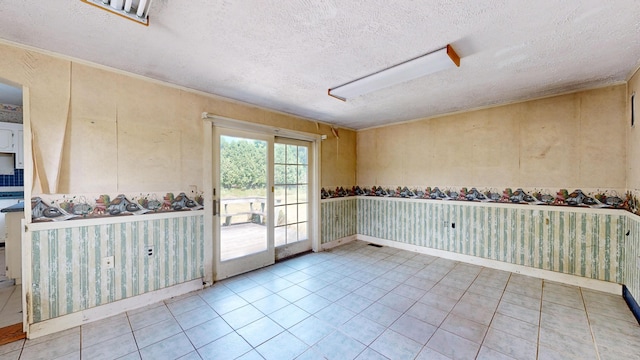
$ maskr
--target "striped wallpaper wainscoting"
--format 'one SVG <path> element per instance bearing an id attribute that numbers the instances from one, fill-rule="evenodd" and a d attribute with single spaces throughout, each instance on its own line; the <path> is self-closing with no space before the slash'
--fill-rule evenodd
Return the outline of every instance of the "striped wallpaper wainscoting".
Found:
<path id="1" fill-rule="evenodd" d="M 48 224 L 40 223 L 30 225 L 32 265 L 31 324 L 105 304 L 203 277 L 203 260 L 204 248 L 203 225 L 204 218 L 201 211 L 190 213 L 174 213 L 161 216 L 151 215 L 113 219 L 93 224 L 91 219 Z M 105 261 L 110 255 L 114 257 L 113 267 L 109 268 Z M 153 255 L 149 256 L 146 252 L 153 245 Z"/>
<path id="2" fill-rule="evenodd" d="M 335 240 L 356 234 L 357 227 L 356 227 L 358 215 L 357 202 L 358 199 L 354 197 L 347 197 L 345 198 L 326 199 L 321 201 L 321 243 L 325 244 Z"/>
<path id="3" fill-rule="evenodd" d="M 623 283 L 622 265 L 625 257 L 625 239 L 627 213 L 619 210 L 590 209 L 462 202 L 389 198 L 357 197 L 357 234 L 505 262 L 520 265 L 617 283 Z"/>
<path id="4" fill-rule="evenodd" d="M 640 216 L 632 214 L 628 214 L 627 225 L 629 229 L 629 235 L 626 240 L 623 276 L 624 283 L 635 300 L 640 302 Z"/>

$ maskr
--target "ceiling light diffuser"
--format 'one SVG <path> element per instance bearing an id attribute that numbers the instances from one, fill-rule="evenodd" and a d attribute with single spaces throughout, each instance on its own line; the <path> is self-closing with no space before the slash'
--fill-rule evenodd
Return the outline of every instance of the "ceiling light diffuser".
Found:
<path id="1" fill-rule="evenodd" d="M 443 70 L 460 66 L 460 58 L 449 44 L 448 45 L 443 48 L 398 64 L 374 73 L 352 81 L 328 90 L 328 95 L 343 101 L 344 101 L 378 90 Z"/>
<path id="2" fill-rule="evenodd" d="M 149 22 L 148 13 L 151 0 L 80 0 L 83 2 L 92 5 L 120 16 L 137 22 L 142 24 L 148 26 Z"/>

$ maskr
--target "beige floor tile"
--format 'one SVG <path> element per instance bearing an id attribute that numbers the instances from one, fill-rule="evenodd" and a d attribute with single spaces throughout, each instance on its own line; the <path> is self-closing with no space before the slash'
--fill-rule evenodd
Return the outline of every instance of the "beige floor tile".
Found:
<path id="1" fill-rule="evenodd" d="M 427 347 L 432 349 L 453 359 L 474 359 L 478 353 L 480 345 L 454 334 L 441 329 L 438 329 L 427 344 Z"/>
<path id="2" fill-rule="evenodd" d="M 80 335 L 80 330 L 82 328 L 78 326 L 73 328 L 58 332 L 47 335 L 33 339 L 27 339 L 24 344 L 25 348 L 37 345 L 55 339 L 65 337 L 66 339 L 70 339 L 74 336 L 79 339 Z"/>
<path id="3" fill-rule="evenodd" d="M 416 358 L 416 360 L 450 360 L 451 358 L 432 349 L 428 347 L 424 347 L 423 349 Z"/>
<path id="4" fill-rule="evenodd" d="M 419 343 L 392 330 L 387 330 L 370 345 L 370 348 L 390 359 L 408 359 L 415 358 L 422 348 L 422 344 Z"/>
<path id="5" fill-rule="evenodd" d="M 0 355 L 3 355 L 12 352 L 14 352 L 23 348 L 25 341 L 26 340 L 20 340 L 18 341 L 17 341 L 2 345 L 0 345 Z"/>
<path id="6" fill-rule="evenodd" d="M 614 318 L 609 317 L 604 315 L 592 313 L 588 313 L 589 319 L 591 325 L 594 330 L 609 330 L 610 332 L 623 334 L 628 335 L 634 337 L 640 338 L 640 326 L 637 322 L 635 323 L 625 320 L 621 320 Z"/>
<path id="7" fill-rule="evenodd" d="M 525 279 L 521 277 L 512 276 L 507 285 L 505 291 L 507 292 L 511 292 L 530 297 L 540 299 L 542 295 L 542 281 L 534 282 Z"/>
<path id="8" fill-rule="evenodd" d="M 438 309 L 430 306 L 423 303 L 415 303 L 406 313 L 406 314 L 425 322 L 435 326 L 440 326 L 445 319 L 448 314 L 447 312 Z"/>
<path id="9" fill-rule="evenodd" d="M 480 344 L 481 344 L 489 327 L 454 314 L 449 314 L 440 327 L 440 328 L 474 342 Z"/>
<path id="10" fill-rule="evenodd" d="M 501 331 L 510 333 L 516 336 L 526 340 L 533 341 L 537 342 L 538 339 L 539 327 L 530 323 L 498 313 L 495 315 L 491 324 L 491 327 Z"/>
<path id="11" fill-rule="evenodd" d="M 175 319 L 172 318 L 137 330 L 133 334 L 138 348 L 143 348 L 181 332 L 183 330 Z"/>
<path id="12" fill-rule="evenodd" d="M 591 332 L 586 315 L 584 318 L 571 315 L 552 314 L 544 312 L 541 312 L 540 327 L 543 328 L 557 331 L 569 335 L 574 338 L 589 337 Z"/>
<path id="13" fill-rule="evenodd" d="M 23 318 L 21 296 L 21 285 L 0 288 L 0 327 L 10 326 L 18 323 L 22 323 Z"/>
<path id="14" fill-rule="evenodd" d="M 22 350 L 20 349 L 18 350 L 16 350 L 9 352 L 1 354 L 0 355 L 0 360 L 18 360 L 20 357 Z"/>
<path id="15" fill-rule="evenodd" d="M 482 346 L 478 355 L 476 358 L 478 360 L 515 360 L 515 359 L 507 355 L 501 353 L 486 346 Z"/>
<path id="16" fill-rule="evenodd" d="M 503 294 L 503 289 L 497 288 L 493 286 L 492 287 L 493 283 L 487 282 L 481 280 L 477 280 L 472 284 L 471 284 L 467 291 L 468 293 L 472 293 L 481 295 L 498 300 L 500 300 Z"/>
<path id="17" fill-rule="evenodd" d="M 96 344 L 89 347 L 82 347 L 82 356 L 87 359 L 113 359 L 127 355 L 138 350 L 135 340 L 132 333 L 127 333 L 122 335 Z"/>
<path id="18" fill-rule="evenodd" d="M 545 281 L 545 286 L 543 289 L 543 302 L 549 302 L 559 304 L 581 310 L 585 307 L 580 290 L 577 288 L 569 288 L 561 290 L 562 288 L 557 285 L 552 286 L 548 286 Z"/>
<path id="19" fill-rule="evenodd" d="M 509 333 L 490 328 L 482 345 L 517 359 L 527 360 L 528 359 L 535 360 L 537 352 L 537 343 L 526 340 L 515 336 Z"/>
<path id="20" fill-rule="evenodd" d="M 496 311 L 498 313 L 512 317 L 532 324 L 537 326 L 540 321 L 540 312 L 538 309 L 537 311 L 504 301 L 501 301 Z"/>
<path id="21" fill-rule="evenodd" d="M 551 330 L 544 328 L 540 328 L 540 346 L 543 346 L 557 353 L 565 354 L 568 358 L 591 359 L 597 358 L 595 346 L 593 342 L 583 337 L 581 338 L 577 338 L 571 335 Z"/>
<path id="22" fill-rule="evenodd" d="M 128 333 L 132 333 L 132 330 L 127 317 L 124 313 L 116 316 L 84 325 L 81 327 L 82 339 L 82 347 L 85 348 Z"/>
<path id="23" fill-rule="evenodd" d="M 469 302 L 461 302 L 456 305 L 452 311 L 452 313 L 457 315 L 487 326 L 489 325 L 495 313 L 496 309 L 492 304 L 486 305 L 480 305 L 475 303 Z"/>
<path id="24" fill-rule="evenodd" d="M 457 301 L 464 295 L 465 291 L 464 289 L 455 288 L 449 287 L 443 284 L 439 283 L 432 288 L 429 292 L 435 294 L 439 296 L 443 296 Z"/>
<path id="25" fill-rule="evenodd" d="M 500 302 L 506 302 L 526 308 L 534 311 L 539 312 L 541 307 L 541 298 L 534 298 L 519 294 L 510 292 L 504 292 Z"/>
<path id="26" fill-rule="evenodd" d="M 423 345 L 425 345 L 437 329 L 436 327 L 411 316 L 407 315 L 403 315 L 388 328 Z"/>
<path id="27" fill-rule="evenodd" d="M 80 335 L 79 330 L 66 335 L 48 339 L 48 340 L 27 346 L 24 347 L 21 357 L 22 360 L 34 360 L 39 359 L 46 360 L 53 359 L 76 352 L 80 350 Z"/>

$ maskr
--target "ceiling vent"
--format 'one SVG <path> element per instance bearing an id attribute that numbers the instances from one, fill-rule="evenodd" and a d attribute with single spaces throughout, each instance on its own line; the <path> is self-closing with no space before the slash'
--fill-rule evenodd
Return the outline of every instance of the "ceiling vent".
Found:
<path id="1" fill-rule="evenodd" d="M 132 20 L 147 26 L 149 25 L 148 13 L 151 0 L 80 0 L 83 2 L 97 7 L 130 20 Z"/>

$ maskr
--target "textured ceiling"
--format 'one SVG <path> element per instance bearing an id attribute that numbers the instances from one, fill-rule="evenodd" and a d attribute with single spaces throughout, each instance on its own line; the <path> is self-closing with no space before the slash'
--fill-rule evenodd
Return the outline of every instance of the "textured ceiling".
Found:
<path id="1" fill-rule="evenodd" d="M 153 0 L 150 10 L 150 27 L 145 27 L 76 0 L 54 1 L 30 0 L 0 0 L 0 38 L 90 61 L 202 91 L 309 118 L 357 129 L 622 82 L 638 67 L 640 58 L 640 3 L 635 0 L 532 1 L 516 0 L 439 1 L 337 0 L 253 0 L 235 1 L 213 0 Z M 450 42 L 462 59 L 460 68 L 448 70 L 342 102 L 327 96 L 327 89 L 444 46 Z"/>

